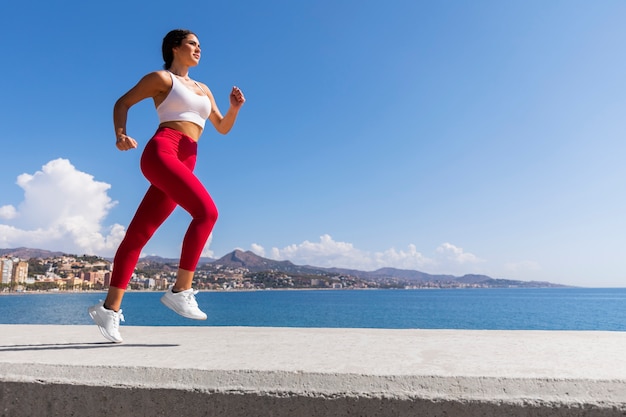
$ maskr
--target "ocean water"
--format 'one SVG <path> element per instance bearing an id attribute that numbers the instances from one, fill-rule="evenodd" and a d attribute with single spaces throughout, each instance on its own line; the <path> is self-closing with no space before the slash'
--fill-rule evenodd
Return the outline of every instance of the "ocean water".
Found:
<path id="1" fill-rule="evenodd" d="M 626 331 L 626 289 L 596 289 L 569 288 L 565 289 L 461 289 L 439 290 L 308 290 L 237 292 L 202 292 L 197 295 L 199 305 L 209 316 L 208 321 L 193 321 L 178 316 L 160 303 L 161 292 L 128 292 L 124 298 L 123 311 L 126 321 L 123 325 L 154 326 L 225 326 L 369 328 L 412 329 L 556 330 L 591 330 Z M 105 296 L 101 293 L 44 293 L 0 296 L 0 324 L 92 324 L 86 309 Z"/>

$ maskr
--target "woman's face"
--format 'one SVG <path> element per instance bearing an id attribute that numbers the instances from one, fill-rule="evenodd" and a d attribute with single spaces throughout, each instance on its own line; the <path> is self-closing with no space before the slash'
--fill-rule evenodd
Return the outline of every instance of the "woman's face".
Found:
<path id="1" fill-rule="evenodd" d="M 173 48 L 174 58 L 175 60 L 179 60 L 182 64 L 189 66 L 193 66 L 198 65 L 201 55 L 201 50 L 199 41 L 194 34 L 189 34 L 182 41 L 180 46 Z"/>

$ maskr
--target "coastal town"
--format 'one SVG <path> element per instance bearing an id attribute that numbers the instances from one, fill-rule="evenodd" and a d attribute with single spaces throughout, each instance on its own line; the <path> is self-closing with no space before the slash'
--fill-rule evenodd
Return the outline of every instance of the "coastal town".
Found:
<path id="1" fill-rule="evenodd" d="M 81 256 L 64 255 L 51 258 L 37 258 L 23 259 L 6 256 L 0 259 L 0 280 L 3 292 L 51 291 L 78 291 L 103 290 L 109 287 L 113 263 L 103 258 L 85 255 Z M 194 287 L 200 290 L 258 290 L 262 289 L 319 288 L 337 289 L 348 288 L 378 288 L 382 286 L 374 282 L 366 282 L 357 278 L 337 274 L 317 275 L 306 274 L 293 276 L 276 270 L 253 272 L 243 267 L 231 267 L 217 264 L 207 263 L 199 266 L 194 279 Z M 164 290 L 175 281 L 177 265 L 173 263 L 168 263 L 140 260 L 129 284 L 131 290 Z"/>
<path id="2" fill-rule="evenodd" d="M 353 270 L 295 265 L 288 261 L 277 261 L 261 257 L 250 252 L 236 250 L 219 259 L 206 260 L 198 265 L 193 284 L 195 289 L 217 291 L 283 289 L 428 289 L 451 288 L 518 288 L 559 287 L 563 286 L 544 282 L 522 281 L 492 278 L 482 275 L 465 275 L 461 277 L 446 275 L 431 275 L 421 272 L 386 268 L 369 272 Z M 91 255 L 74 255 L 22 248 L 0 252 L 0 293 L 27 292 L 58 292 L 101 291 L 108 289 L 114 265 L 110 259 Z M 163 291 L 175 281 L 178 265 L 176 260 L 153 257 L 140 258 L 127 289 L 141 291 Z"/>

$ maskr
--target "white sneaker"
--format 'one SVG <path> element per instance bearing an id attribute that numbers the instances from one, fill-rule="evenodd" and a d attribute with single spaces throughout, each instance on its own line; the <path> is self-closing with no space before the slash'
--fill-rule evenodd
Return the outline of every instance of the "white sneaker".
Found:
<path id="1" fill-rule="evenodd" d="M 165 292 L 160 301 L 166 306 L 181 316 L 192 319 L 201 320 L 207 320 L 207 315 L 199 309 L 195 296 L 198 292 L 191 289 L 186 290 L 176 293 L 172 293 L 173 285 Z"/>
<path id="2" fill-rule="evenodd" d="M 99 303 L 93 306 L 89 307 L 88 312 L 91 317 L 97 325 L 103 336 L 108 340 L 115 343 L 121 343 L 123 340 L 119 332 L 119 327 L 120 321 L 124 321 L 121 308 L 118 312 L 104 308 L 104 301 L 101 300 Z"/>

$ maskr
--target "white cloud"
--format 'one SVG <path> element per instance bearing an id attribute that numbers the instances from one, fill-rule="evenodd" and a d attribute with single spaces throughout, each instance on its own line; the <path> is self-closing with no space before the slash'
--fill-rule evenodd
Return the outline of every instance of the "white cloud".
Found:
<path id="1" fill-rule="evenodd" d="M 472 264 L 484 262 L 483 260 L 470 253 L 464 252 L 465 251 L 461 248 L 449 243 L 444 243 L 436 249 L 437 254 L 443 259 L 448 262 L 458 264 Z"/>
<path id="2" fill-rule="evenodd" d="M 212 241 L 213 236 L 212 232 L 206 242 L 202 252 L 201 251 L 201 256 L 204 257 L 214 258 L 215 254 L 214 255 L 214 251 L 210 250 L 210 246 Z"/>
<path id="3" fill-rule="evenodd" d="M 108 227 L 103 226 L 103 221 L 116 203 L 108 196 L 109 184 L 94 180 L 93 176 L 78 170 L 66 159 L 59 158 L 44 165 L 41 170 L 31 174 L 24 173 L 17 177 L 17 185 L 24 190 L 24 199 L 17 207 L 4 205 L 0 210 L 0 218 L 10 221 L 0 225 L 0 247 L 16 247 L 23 246 L 59 250 L 71 253 L 83 253 L 105 255 L 111 255 L 125 234 L 125 228 L 118 224 Z"/>
<path id="4" fill-rule="evenodd" d="M 265 257 L 265 251 L 263 247 L 262 246 L 255 243 L 254 242 L 251 246 L 251 251 L 257 255 L 263 257 Z"/>
<path id="5" fill-rule="evenodd" d="M 374 253 L 378 267 L 383 267 L 387 266 L 402 269 L 415 269 L 436 268 L 436 262 L 432 259 L 430 259 L 417 251 L 416 245 L 410 244 L 406 251 L 400 250 L 399 251 L 394 248 L 389 249 L 383 252 Z"/>
<path id="6" fill-rule="evenodd" d="M 329 234 L 320 237 L 320 242 L 305 241 L 299 244 L 293 244 L 283 248 L 272 248 L 268 257 L 278 260 L 288 260 L 301 265 L 311 265 L 325 267 L 337 267 L 364 270 L 374 270 L 384 267 L 393 267 L 401 269 L 414 269 L 432 273 L 468 273 L 477 272 L 472 268 L 483 261 L 476 256 L 448 243 L 443 244 L 435 250 L 436 256 L 428 257 L 419 252 L 415 245 L 409 245 L 406 250 L 398 250 L 393 248 L 380 252 L 369 252 L 355 248 L 352 243 L 335 241 Z M 261 245 L 253 244 L 252 251 L 263 257 L 266 251 Z"/>
<path id="7" fill-rule="evenodd" d="M 10 205 L 0 206 L 0 219 L 5 219 L 9 220 L 15 218 L 17 215 L 17 211 L 14 206 Z"/>
<path id="8" fill-rule="evenodd" d="M 295 263 L 299 263 L 320 266 L 332 266 L 361 264 L 368 261 L 363 252 L 355 249 L 351 243 L 341 242 L 334 241 L 331 236 L 326 234 L 320 237 L 320 243 L 305 241 L 299 244 L 292 244 L 282 249 L 272 248 L 271 255 L 274 259 L 288 259 Z"/>

